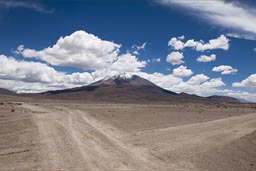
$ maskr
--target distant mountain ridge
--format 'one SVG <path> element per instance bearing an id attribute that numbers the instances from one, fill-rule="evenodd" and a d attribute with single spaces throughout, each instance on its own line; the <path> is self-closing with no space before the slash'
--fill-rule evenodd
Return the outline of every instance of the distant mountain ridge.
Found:
<path id="1" fill-rule="evenodd" d="M 89 85 L 75 88 L 53 91 L 49 91 L 41 94 L 48 98 L 64 99 L 73 100 L 98 101 L 109 102 L 129 102 L 133 103 L 140 102 L 172 102 L 189 101 L 193 102 L 197 101 L 220 102 L 226 102 L 239 103 L 240 101 L 236 99 L 231 97 L 219 96 L 203 97 L 195 95 L 191 95 L 184 93 L 178 94 L 174 92 L 166 90 L 143 78 L 139 76 L 124 73 L 115 76 L 98 81 Z"/>
<path id="2" fill-rule="evenodd" d="M 240 98 L 236 98 L 242 103 L 253 103 L 253 102 Z"/>
<path id="3" fill-rule="evenodd" d="M 16 93 L 7 89 L 1 88 L 0 89 L 0 95 L 16 95 Z"/>
<path id="4" fill-rule="evenodd" d="M 210 96 L 206 98 L 221 102 L 228 102 L 226 101 L 230 102 L 239 103 L 240 101 L 241 100 L 232 97 L 226 96 L 212 95 L 214 96 Z"/>

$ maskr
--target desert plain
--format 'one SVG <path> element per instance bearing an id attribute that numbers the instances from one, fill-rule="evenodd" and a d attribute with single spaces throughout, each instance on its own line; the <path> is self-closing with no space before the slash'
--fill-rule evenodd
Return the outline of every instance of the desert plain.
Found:
<path id="1" fill-rule="evenodd" d="M 181 102 L 145 104 L 117 103 L 104 103 L 46 99 L 42 100 L 26 97 L 2 96 L 0 98 L 0 170 L 101 170 L 157 170 L 180 171 L 256 171 L 256 106 L 252 104 L 222 103 L 189 103 Z"/>
<path id="2" fill-rule="evenodd" d="M 256 171 L 256 106 L 252 104 L 219 103 L 159 103 L 153 104 L 147 103 L 143 104 L 117 103 L 103 103 L 45 99 L 41 101 L 26 97 L 0 96 L 0 170 L 141 170 L 206 171 Z"/>

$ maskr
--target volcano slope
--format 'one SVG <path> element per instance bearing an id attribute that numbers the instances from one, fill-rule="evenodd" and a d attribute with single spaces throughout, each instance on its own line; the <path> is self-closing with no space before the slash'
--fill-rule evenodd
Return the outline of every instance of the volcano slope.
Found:
<path id="1" fill-rule="evenodd" d="M 180 102 L 169 104 L 148 104 L 92 103 L 76 102 L 68 100 L 63 101 L 57 100 L 21 99 L 17 102 L 16 97 L 0 98 L 0 170 L 157 170 L 214 171 L 218 170 L 229 171 L 256 170 L 256 107 L 251 104 L 240 104 L 236 103 L 222 104 L 196 103 L 184 103 Z"/>

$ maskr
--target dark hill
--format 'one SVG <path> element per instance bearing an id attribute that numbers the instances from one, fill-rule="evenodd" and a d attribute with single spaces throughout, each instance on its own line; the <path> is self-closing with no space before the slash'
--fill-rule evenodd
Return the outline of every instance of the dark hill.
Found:
<path id="1" fill-rule="evenodd" d="M 215 96 L 206 97 L 209 99 L 220 102 L 227 102 L 240 103 L 240 100 L 237 99 L 232 97 L 225 96 L 221 96 L 213 95 Z"/>
<path id="2" fill-rule="evenodd" d="M 16 95 L 16 93 L 7 89 L 0 88 L 0 95 Z"/>

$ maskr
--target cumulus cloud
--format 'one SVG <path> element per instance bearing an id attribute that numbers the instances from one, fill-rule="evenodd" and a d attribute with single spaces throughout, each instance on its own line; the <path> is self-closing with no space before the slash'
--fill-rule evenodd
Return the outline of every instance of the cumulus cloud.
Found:
<path id="1" fill-rule="evenodd" d="M 178 65 L 184 63 L 184 61 L 182 60 L 184 57 L 182 52 L 173 52 L 171 53 L 167 56 L 166 61 L 172 64 L 173 65 Z"/>
<path id="2" fill-rule="evenodd" d="M 215 25 L 220 26 L 229 30 L 232 34 L 242 38 L 248 38 L 256 40 L 256 24 L 255 19 L 256 15 L 256 11 L 244 5 L 242 5 L 237 2 L 235 3 L 223 1 L 201 1 L 193 0 L 187 1 L 179 0 L 181 1 L 175 0 L 156 0 L 164 4 L 170 6 L 176 5 L 190 10 L 193 14 L 201 18 L 206 21 Z"/>
<path id="3" fill-rule="evenodd" d="M 193 76 L 186 81 L 184 81 L 181 77 L 177 77 L 172 74 L 165 75 L 161 73 L 156 73 L 150 74 L 142 72 L 136 73 L 136 74 L 144 78 L 149 80 L 159 86 L 165 89 L 175 92 L 179 93 L 183 92 L 191 94 L 195 94 L 203 96 L 213 95 L 211 94 L 215 93 L 219 93 L 223 90 L 218 89 L 226 85 L 225 84 L 221 78 L 212 78 L 212 79 L 207 76 L 203 74 L 198 74 Z"/>
<path id="4" fill-rule="evenodd" d="M 201 51 L 202 52 L 208 50 L 220 49 L 227 50 L 229 49 L 229 40 L 226 36 L 222 35 L 221 36 L 215 39 L 210 39 L 208 43 L 204 43 L 204 40 L 196 41 L 193 39 L 188 40 L 185 42 L 181 41 L 184 40 L 179 38 L 174 37 L 168 42 L 168 46 L 170 46 L 174 48 L 172 49 L 178 50 L 182 50 L 185 48 L 189 48 L 187 47 L 193 48 L 197 51 Z"/>
<path id="5" fill-rule="evenodd" d="M 184 37 L 186 36 L 182 35 L 177 38 L 180 40 L 184 40 L 186 38 Z"/>
<path id="6" fill-rule="evenodd" d="M 9 8 L 25 8 L 33 10 L 39 12 L 48 13 L 52 13 L 55 12 L 51 9 L 49 9 L 42 4 L 38 2 L 37 2 L 34 0 L 0 0 L 0 7 Z"/>
<path id="7" fill-rule="evenodd" d="M 165 75 L 161 73 L 156 73 L 158 72 L 151 74 L 150 74 L 144 72 L 140 72 L 136 73 L 133 73 L 144 78 L 148 80 L 165 89 L 171 89 L 169 88 L 181 82 L 182 80 L 183 79 L 174 76 L 170 74 L 166 75 Z"/>
<path id="8" fill-rule="evenodd" d="M 173 71 L 172 75 L 176 77 L 188 77 L 192 75 L 193 74 L 192 70 L 186 68 L 188 67 L 182 65 L 177 68 L 173 69 Z"/>
<path id="9" fill-rule="evenodd" d="M 138 58 L 135 58 L 137 57 L 128 53 L 126 54 L 124 54 L 118 57 L 118 60 L 111 65 L 111 70 L 123 72 L 133 72 L 140 71 L 140 69 L 146 66 L 147 62 L 145 61 L 139 61 Z"/>
<path id="10" fill-rule="evenodd" d="M 228 39 L 223 35 L 222 35 L 216 39 L 213 39 L 209 41 L 209 42 L 205 44 L 202 42 L 198 42 L 197 47 L 196 45 L 196 50 L 199 51 L 211 50 L 215 49 L 219 49 L 228 50 L 229 48 L 229 39 Z"/>
<path id="11" fill-rule="evenodd" d="M 256 93 L 250 93 L 245 91 L 237 90 L 223 89 L 225 90 L 216 90 L 216 94 L 217 93 L 220 95 L 228 96 L 237 98 L 241 99 L 245 99 L 252 102 L 256 102 Z"/>
<path id="12" fill-rule="evenodd" d="M 146 48 L 147 43 L 146 42 L 144 43 L 143 44 L 139 46 L 140 45 L 132 45 L 132 49 L 138 50 L 142 50 Z"/>
<path id="13" fill-rule="evenodd" d="M 214 78 L 212 79 L 210 81 L 206 82 L 205 81 L 202 85 L 201 83 L 201 87 L 204 89 L 205 87 L 206 89 L 211 88 L 215 88 L 225 86 L 225 84 L 222 80 L 222 78 Z"/>
<path id="14" fill-rule="evenodd" d="M 107 67 L 117 59 L 119 51 L 121 45 L 119 45 L 109 41 L 103 40 L 92 34 L 90 34 L 84 31 L 77 31 L 68 36 L 62 37 L 58 40 L 56 44 L 52 46 L 39 51 L 32 49 L 26 49 L 23 45 L 19 46 L 16 52 L 26 58 L 36 58 L 55 66 L 70 66 L 84 69 L 85 70 L 93 70 L 105 68 Z"/>
<path id="15" fill-rule="evenodd" d="M 233 68 L 233 67 L 225 65 L 220 65 L 222 66 L 215 67 L 211 70 L 214 72 L 219 72 L 223 75 L 234 74 L 238 72 L 238 70 Z"/>
<path id="16" fill-rule="evenodd" d="M 12 80 L 13 79 L 26 82 L 45 82 L 43 83 L 51 82 L 55 79 L 57 79 L 61 74 L 56 71 L 52 68 L 46 65 L 46 64 L 34 62 L 18 61 L 13 58 L 8 58 L 4 55 L 0 55 L 0 78 L 3 79 L 8 79 Z"/>
<path id="17" fill-rule="evenodd" d="M 161 58 L 153 58 L 152 60 L 153 62 L 157 62 L 157 63 L 161 62 Z"/>
<path id="18" fill-rule="evenodd" d="M 55 69 L 45 64 L 39 62 L 35 62 L 19 61 L 11 57 L 3 56 L 5 55 L 0 55 L 0 80 L 9 82 L 13 82 L 8 89 L 17 90 L 17 88 L 11 86 L 15 83 L 19 85 L 19 87 L 27 87 L 24 85 L 31 85 L 25 89 L 32 89 L 29 91 L 33 91 L 31 86 L 36 84 L 38 88 L 36 91 L 40 91 L 39 90 L 40 85 L 46 89 L 47 86 L 50 90 L 52 87 L 59 88 L 64 88 L 73 87 L 79 85 L 85 85 L 92 82 L 93 78 L 90 73 L 84 72 L 85 73 L 80 73 L 64 74 L 66 73 L 56 71 Z M 18 89 L 21 90 L 21 88 Z"/>
<path id="19" fill-rule="evenodd" d="M 140 45 L 133 45 L 132 48 L 137 50 L 141 50 L 145 49 L 145 48 L 147 44 L 146 42 L 144 43 L 143 44 L 139 46 Z"/>
<path id="20" fill-rule="evenodd" d="M 207 81 L 208 79 L 209 81 L 209 77 L 203 74 L 198 74 L 194 76 L 189 79 L 186 83 L 189 85 L 200 85 L 202 83 Z"/>
<path id="21" fill-rule="evenodd" d="M 247 78 L 240 82 L 236 82 L 232 84 L 234 88 L 235 87 L 256 87 L 256 74 L 253 74 L 251 75 Z"/>
<path id="22" fill-rule="evenodd" d="M 14 53 L 19 54 L 26 58 L 36 58 L 55 66 L 64 66 L 80 68 L 85 70 L 89 70 L 94 71 L 101 70 L 99 71 L 108 70 L 110 72 L 131 72 L 140 71 L 140 69 L 146 66 L 147 62 L 145 61 L 139 61 L 138 58 L 130 53 L 122 54 L 120 55 L 119 53 L 121 45 L 119 45 L 109 41 L 103 40 L 92 34 L 90 34 L 84 31 L 77 31 L 68 36 L 62 37 L 58 40 L 56 44 L 51 47 L 46 48 L 40 51 L 37 51 L 33 49 L 25 49 L 24 45 L 20 45 Z M 146 43 L 140 46 L 135 46 L 139 50 L 145 48 L 146 44 Z"/>
<path id="23" fill-rule="evenodd" d="M 184 49 L 184 43 L 180 40 L 184 40 L 179 38 L 181 37 L 178 38 L 175 37 L 171 38 L 172 39 L 168 42 L 168 46 L 174 47 L 172 48 L 176 50 L 180 50 Z"/>
<path id="24" fill-rule="evenodd" d="M 21 93 L 37 93 L 52 90 L 62 89 L 75 87 L 89 84 L 96 81 L 113 76 L 120 73 L 120 71 L 106 68 L 89 73 L 88 72 L 67 74 L 65 73 L 56 71 L 55 69 L 45 64 L 38 62 L 19 61 L 11 57 L 7 57 L 3 55 L 0 55 L 0 84 L 2 88 L 6 88 Z M 166 75 L 161 73 L 154 73 L 150 74 L 136 70 L 128 73 L 138 75 L 148 80 L 165 89 L 176 92 L 185 92 L 191 94 L 195 94 L 205 96 L 215 94 L 221 94 L 230 96 L 235 97 L 242 98 L 256 102 L 256 94 L 241 91 L 227 90 L 218 89 L 226 84 L 219 78 L 210 78 L 203 74 L 198 74 L 191 77 L 188 81 L 184 81 L 181 76 L 189 75 L 189 72 L 187 68 L 183 66 L 178 68 L 181 70 L 188 71 L 180 75 L 174 73 Z M 255 80 L 256 74 L 249 77 L 246 81 L 242 81 L 243 86 L 255 86 Z M 128 55 L 129 59 L 131 55 Z M 130 58 L 135 60 L 135 58 Z"/>
<path id="25" fill-rule="evenodd" d="M 198 62 L 205 62 L 203 63 L 214 61 L 216 60 L 216 56 L 217 55 L 213 54 L 209 56 L 203 55 L 202 55 L 199 57 L 197 59 Z"/>
<path id="26" fill-rule="evenodd" d="M 183 92 L 205 96 L 209 94 L 222 93 L 223 91 L 219 88 L 226 85 L 221 78 L 210 78 L 203 74 L 198 74 L 188 79 L 188 81 L 184 81 L 182 77 L 189 77 L 194 73 L 184 65 L 174 69 L 172 74 L 154 73 L 151 74 L 140 71 L 145 67 L 147 63 L 146 61 L 141 61 L 132 53 L 119 54 L 121 45 L 116 44 L 112 42 L 103 40 L 95 36 L 82 31 L 78 31 L 68 36 L 59 39 L 55 45 L 39 51 L 31 49 L 27 49 L 22 45 L 17 48 L 16 53 L 23 55 L 25 59 L 30 58 L 36 58 L 46 62 L 46 63 L 18 60 L 11 57 L 7 57 L 3 55 L 0 56 L 0 83 L 1 87 L 6 88 L 20 92 L 42 92 L 50 90 L 63 89 L 86 85 L 96 81 L 116 75 L 125 72 L 138 75 L 149 80 L 150 81 L 163 88 L 176 92 Z M 73 73 L 69 74 L 57 71 L 51 65 L 78 67 L 85 70 L 89 69 L 93 71 L 78 73 Z M 174 65 L 184 63 L 183 59 L 184 57 L 182 52 L 172 52 L 167 57 L 166 61 Z M 245 96 L 251 99 L 254 98 L 250 93 L 243 92 L 243 97 Z M 231 69 L 223 69 L 219 72 L 225 73 L 230 72 L 235 72 Z M 189 41 L 186 46 L 196 47 L 193 45 L 197 41 Z M 186 38 L 182 36 L 177 38 L 180 42 Z M 238 94 L 235 90 L 229 93 Z M 160 61 L 160 58 L 152 61 Z"/>
<path id="27" fill-rule="evenodd" d="M 217 95 L 221 95 L 233 97 L 246 99 L 250 101 L 256 102 L 256 93 L 251 93 L 243 91 L 238 90 L 222 89 L 226 84 L 223 82 L 222 78 L 210 78 L 207 76 L 203 74 L 198 74 L 191 77 L 188 81 L 184 81 L 182 78 L 176 77 L 172 74 L 166 75 L 159 73 L 147 74 L 149 73 L 147 73 L 141 72 L 136 74 L 147 79 L 161 87 L 171 91 L 179 93 L 184 92 L 190 94 L 194 94 L 202 96 L 210 96 L 214 94 Z"/>
<path id="28" fill-rule="evenodd" d="M 36 58 L 47 63 L 36 62 L 20 61 L 13 58 L 4 56 L 2 54 L 0 61 L 0 79 L 10 82 L 12 81 L 18 83 L 15 87 L 9 87 L 9 89 L 16 89 L 17 91 L 24 92 L 29 90 L 24 85 L 31 84 L 32 89 L 28 92 L 38 92 L 38 89 L 41 85 L 42 90 L 49 89 L 47 90 L 68 88 L 78 86 L 86 85 L 95 81 L 125 72 L 130 73 L 136 73 L 141 71 L 141 68 L 145 67 L 147 63 L 146 61 L 141 61 L 134 55 L 130 53 L 120 54 L 119 53 L 121 45 L 119 45 L 109 41 L 103 40 L 95 36 L 84 31 L 76 31 L 70 35 L 59 39 L 56 44 L 52 46 L 39 51 L 25 48 L 24 45 L 20 45 L 14 53 L 22 55 L 24 59 L 31 58 Z M 91 70 L 87 72 L 67 74 L 62 72 L 58 72 L 54 68 L 49 66 L 48 64 L 55 66 L 64 66 L 80 68 L 86 70 Z M 146 44 L 145 42 L 143 45 L 134 47 L 138 50 L 145 48 Z"/>
<path id="29" fill-rule="evenodd" d="M 170 90 L 177 92 L 183 92 L 191 94 L 195 94 L 203 96 L 207 96 L 208 94 L 216 91 L 216 88 L 220 87 L 225 86 L 225 84 L 222 80 L 221 78 L 215 78 L 211 79 L 207 76 L 203 74 L 198 74 L 194 76 L 193 76 L 187 81 L 185 82 L 183 81 L 171 87 Z"/>
<path id="30" fill-rule="evenodd" d="M 226 85 L 223 81 L 222 78 L 211 78 L 203 74 L 198 74 L 191 77 L 188 81 L 184 81 L 182 78 L 176 77 L 172 74 L 166 75 L 159 73 L 148 74 L 148 73 L 141 72 L 139 73 L 135 73 L 138 75 L 146 79 L 147 79 L 161 87 L 171 91 L 179 93 L 184 92 L 190 94 L 194 94 L 202 96 L 221 95 L 233 97 L 246 99 L 250 101 L 256 102 L 256 93 L 251 93 L 243 91 L 237 90 L 224 89 L 222 88 Z"/>
<path id="31" fill-rule="evenodd" d="M 146 47 L 147 43 L 146 42 L 144 43 L 143 44 L 139 46 L 140 45 L 133 45 L 132 47 L 133 51 L 132 54 L 137 55 L 139 55 L 141 50 L 144 50 Z"/>

